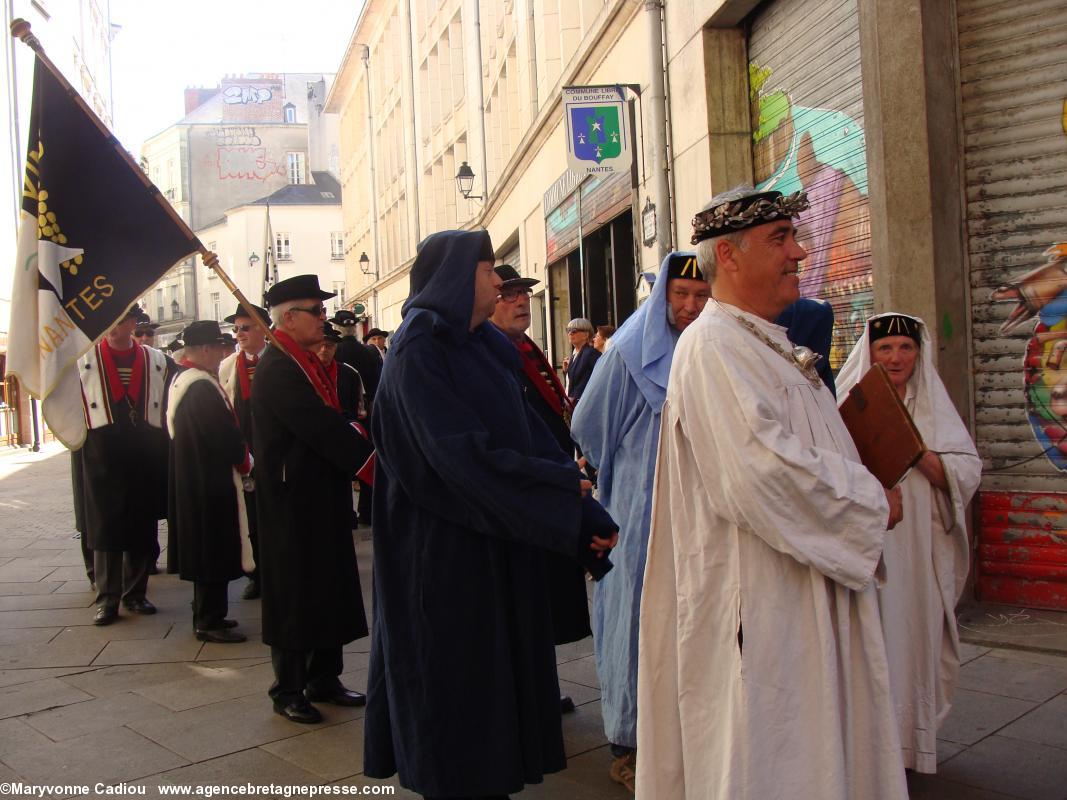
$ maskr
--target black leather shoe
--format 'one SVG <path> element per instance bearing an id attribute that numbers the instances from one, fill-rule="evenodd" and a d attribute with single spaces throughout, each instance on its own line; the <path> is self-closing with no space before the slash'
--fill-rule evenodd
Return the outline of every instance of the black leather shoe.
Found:
<path id="1" fill-rule="evenodd" d="M 560 696 L 560 707 L 561 713 L 573 713 L 576 708 L 574 701 L 568 696 Z"/>
<path id="2" fill-rule="evenodd" d="M 93 624 L 99 626 L 104 626 L 113 623 L 118 617 L 118 609 L 114 607 L 104 606 L 99 606 L 93 618 Z"/>
<path id="3" fill-rule="evenodd" d="M 245 588 L 242 594 L 242 599 L 249 600 L 261 598 L 261 589 L 258 581 L 254 580 L 250 580 L 248 584 Z"/>
<path id="4" fill-rule="evenodd" d="M 198 640 L 211 643 L 241 643 L 247 641 L 247 637 L 244 634 L 223 628 L 224 629 L 206 630 L 196 630 L 195 635 Z"/>
<path id="5" fill-rule="evenodd" d="M 226 618 L 221 621 L 220 627 L 224 629 L 229 629 L 236 628 L 239 623 L 235 620 Z"/>
<path id="6" fill-rule="evenodd" d="M 322 722 L 323 718 L 321 713 L 303 697 L 286 704 L 274 703 L 274 712 L 293 722 L 304 724 L 314 724 Z"/>
<path id="7" fill-rule="evenodd" d="M 157 564 L 153 562 L 148 569 L 148 573 L 150 576 L 155 575 L 160 575 L 160 570 Z"/>
<path id="8" fill-rule="evenodd" d="M 308 700 L 316 702 L 324 702 L 339 706 L 352 707 L 358 707 L 366 705 L 366 695 L 340 686 L 336 689 L 329 691 L 316 691 L 309 687 L 305 692 Z"/>
<path id="9" fill-rule="evenodd" d="M 141 598 L 129 601 L 123 604 L 130 613 L 142 615 L 151 615 L 157 613 L 157 608 L 149 600 Z"/>

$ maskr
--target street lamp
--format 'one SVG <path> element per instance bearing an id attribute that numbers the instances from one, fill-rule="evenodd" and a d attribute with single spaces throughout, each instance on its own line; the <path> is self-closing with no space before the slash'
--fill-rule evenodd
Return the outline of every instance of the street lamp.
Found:
<path id="1" fill-rule="evenodd" d="M 360 268 L 363 274 L 368 276 L 373 274 L 370 265 L 370 259 L 364 250 L 358 260 Z"/>
<path id="2" fill-rule="evenodd" d="M 463 161 L 455 177 L 461 194 L 466 199 L 476 199 L 481 200 L 484 198 L 479 195 L 472 195 L 475 174 L 466 161 Z"/>
<path id="3" fill-rule="evenodd" d="M 250 269 L 253 269 L 260 259 L 258 255 L 253 251 L 248 258 L 248 262 Z"/>

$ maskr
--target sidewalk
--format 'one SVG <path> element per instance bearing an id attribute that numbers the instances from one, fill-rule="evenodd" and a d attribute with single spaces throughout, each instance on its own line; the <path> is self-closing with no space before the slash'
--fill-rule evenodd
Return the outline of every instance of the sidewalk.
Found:
<path id="1" fill-rule="evenodd" d="M 152 577 L 148 595 L 161 611 L 150 617 L 122 616 L 116 624 L 101 628 L 91 626 L 92 597 L 82 568 L 78 541 L 73 537 L 68 458 L 64 449 L 51 443 L 39 454 L 9 450 L 0 455 L 0 784 L 16 780 L 38 785 L 132 784 L 146 787 L 146 797 L 158 797 L 160 785 L 380 785 L 362 776 L 362 710 L 321 706 L 327 722 L 318 726 L 297 726 L 273 714 L 266 690 L 272 680 L 268 649 L 259 642 L 259 602 L 239 600 L 244 580 L 231 585 L 231 613 L 251 639 L 242 645 L 203 644 L 193 637 L 190 622 L 191 587 L 168 575 Z M 911 777 L 912 797 L 934 800 L 990 800 L 1012 798 L 1066 800 L 1067 786 L 1067 656 L 967 644 L 954 710 L 941 731 L 941 774 Z M 516 797 L 561 800 L 625 800 L 627 793 L 607 777 L 610 756 L 603 735 L 591 639 L 558 649 L 561 688 L 578 703 L 578 711 L 563 718 L 569 768 Z M 344 682 L 365 691 L 368 638 L 346 647 Z M 370 593 L 370 542 L 357 542 L 364 593 Z M 399 788 L 394 797 L 417 797 Z"/>

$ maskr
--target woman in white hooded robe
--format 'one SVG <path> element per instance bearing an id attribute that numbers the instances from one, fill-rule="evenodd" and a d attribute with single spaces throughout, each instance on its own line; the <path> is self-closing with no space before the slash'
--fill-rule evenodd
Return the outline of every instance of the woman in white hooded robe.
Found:
<path id="1" fill-rule="evenodd" d="M 959 644 L 955 608 L 967 578 L 970 560 L 965 511 L 979 484 L 982 466 L 972 439 L 935 370 L 930 338 L 923 320 L 894 312 L 871 317 L 837 379 L 838 397 L 843 400 L 874 363 L 883 363 L 921 434 L 928 454 L 902 481 L 904 519 L 886 539 L 883 555 L 887 573 L 885 582 L 878 590 L 893 704 L 897 718 L 905 767 L 924 773 L 937 772 L 936 731 L 950 711 L 952 696 L 959 670 Z"/>

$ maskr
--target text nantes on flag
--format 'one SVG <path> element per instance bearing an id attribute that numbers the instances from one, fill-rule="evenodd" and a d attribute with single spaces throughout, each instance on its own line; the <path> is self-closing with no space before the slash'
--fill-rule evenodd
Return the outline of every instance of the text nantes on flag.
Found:
<path id="1" fill-rule="evenodd" d="M 127 309 L 176 263 L 201 247 L 199 241 L 158 199 L 158 193 L 70 86 L 38 56 L 35 69 L 16 268 L 12 294 L 9 366 L 29 392 L 41 399 L 47 424 L 63 443 L 76 449 L 84 438 L 84 423 L 76 361 L 125 315 Z"/>
<path id="2" fill-rule="evenodd" d="M 582 175 L 601 173 L 630 172 L 632 163 L 632 136 L 628 126 L 629 116 L 623 87 L 587 87 L 573 86 L 563 88 L 563 101 L 569 170 Z"/>

